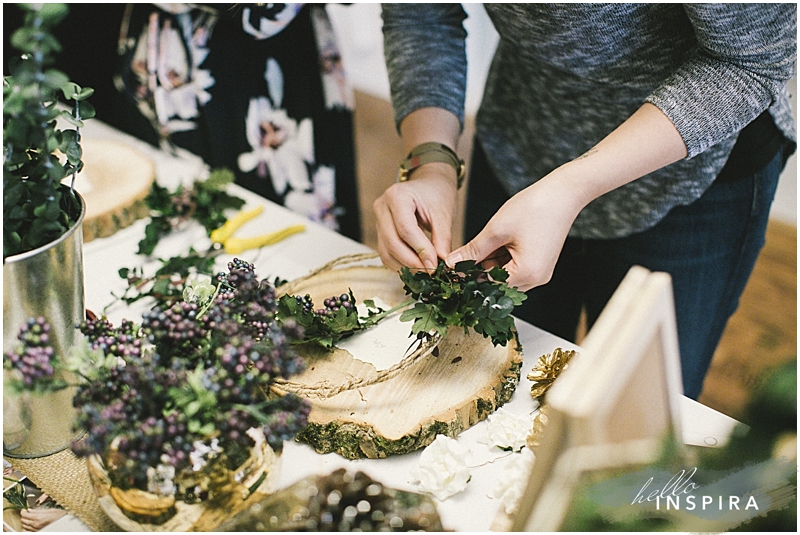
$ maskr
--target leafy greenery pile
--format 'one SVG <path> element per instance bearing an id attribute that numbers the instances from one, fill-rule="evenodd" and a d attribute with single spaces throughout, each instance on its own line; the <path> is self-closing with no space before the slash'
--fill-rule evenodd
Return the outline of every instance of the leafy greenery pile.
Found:
<path id="1" fill-rule="evenodd" d="M 145 201 L 151 212 L 151 220 L 145 228 L 145 236 L 139 243 L 138 254 L 151 255 L 162 238 L 179 228 L 189 220 L 194 219 L 204 227 L 209 235 L 227 221 L 224 210 L 233 209 L 239 210 L 246 202 L 242 199 L 226 192 L 226 187 L 236 179 L 234 175 L 229 169 L 220 168 L 212 170 L 206 180 L 195 180 L 189 189 L 180 185 L 174 192 L 155 183 Z"/>
<path id="2" fill-rule="evenodd" d="M 154 183 L 145 201 L 151 213 L 151 218 L 145 229 L 145 237 L 138 243 L 137 255 L 151 256 L 160 240 L 183 226 L 190 220 L 195 220 L 203 226 L 208 234 L 226 223 L 225 211 L 229 209 L 239 209 L 245 204 L 245 200 L 227 193 L 227 186 L 236 179 L 229 169 L 219 168 L 211 171 L 206 180 L 195 180 L 190 187 L 180 186 L 173 191 Z M 113 297 L 128 304 L 147 298 L 153 299 L 156 305 L 168 305 L 181 300 L 184 286 L 191 276 L 202 275 L 213 276 L 216 257 L 223 252 L 220 247 L 211 246 L 207 251 L 198 251 L 190 247 L 188 253 L 158 260 L 161 265 L 152 275 L 147 275 L 142 267 L 123 267 L 118 272 L 119 276 L 127 281 L 128 285 L 124 293 Z"/>

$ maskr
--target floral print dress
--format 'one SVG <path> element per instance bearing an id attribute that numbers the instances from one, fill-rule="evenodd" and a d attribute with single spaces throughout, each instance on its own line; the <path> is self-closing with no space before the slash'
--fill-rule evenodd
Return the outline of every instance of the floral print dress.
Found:
<path id="1" fill-rule="evenodd" d="M 100 119 L 163 148 L 182 147 L 202 157 L 210 167 L 227 167 L 236 173 L 238 184 L 359 241 L 361 236 L 353 141 L 353 94 L 346 81 L 332 27 L 323 4 L 71 4 L 69 19 L 59 27 L 64 50 L 58 63 L 77 83 L 97 89 L 93 101 Z"/>

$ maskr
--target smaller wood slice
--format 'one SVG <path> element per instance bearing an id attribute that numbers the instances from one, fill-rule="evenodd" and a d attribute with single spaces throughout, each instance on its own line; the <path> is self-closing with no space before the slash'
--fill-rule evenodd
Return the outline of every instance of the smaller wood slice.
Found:
<path id="1" fill-rule="evenodd" d="M 513 341 L 507 346 L 494 346 L 490 340 L 472 331 L 466 333 L 461 328 L 451 328 L 439 344 L 438 356 L 428 355 L 389 379 L 377 384 L 340 393 L 326 399 L 308 397 L 312 407 L 307 428 L 297 438 L 309 443 L 320 453 L 335 452 L 349 459 L 378 458 L 407 453 L 428 446 L 439 433 L 454 438 L 461 432 L 483 419 L 510 399 L 519 380 L 522 361 L 521 348 Z M 310 294 L 315 303 L 351 289 L 358 303 L 376 297 L 393 306 L 407 299 L 398 274 L 383 267 L 349 267 L 321 273 L 299 283 L 292 283 L 289 294 L 298 295 Z M 321 383 L 340 384 L 355 379 L 375 377 L 379 372 L 372 364 L 355 359 L 348 351 L 337 348 L 330 352 L 309 344 L 300 349 L 307 361 L 307 369 L 303 374 L 291 378 L 294 382 L 309 385 Z M 408 345 L 394 348 L 400 361 Z"/>
<path id="2" fill-rule="evenodd" d="M 149 211 L 144 200 L 150 191 L 155 178 L 155 168 L 152 161 L 133 148 L 113 140 L 99 139 L 87 139 L 82 142 L 84 167 L 76 186 L 77 191 L 82 195 L 86 203 L 87 211 L 83 224 L 84 243 L 97 238 L 107 237 L 148 215 Z M 89 184 L 85 191 L 81 191 L 81 182 L 85 183 Z"/>

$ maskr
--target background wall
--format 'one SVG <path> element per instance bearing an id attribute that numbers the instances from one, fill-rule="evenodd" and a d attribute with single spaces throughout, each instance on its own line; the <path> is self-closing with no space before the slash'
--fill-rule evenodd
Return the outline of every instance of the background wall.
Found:
<path id="1" fill-rule="evenodd" d="M 343 63 L 354 89 L 367 95 L 389 102 L 389 84 L 383 56 L 380 11 L 380 4 L 360 3 L 347 6 L 329 4 L 328 8 L 342 51 Z M 474 115 L 480 101 L 490 61 L 499 38 L 481 4 L 464 4 L 468 17 L 464 24 L 467 30 L 468 82 L 466 109 L 468 115 Z M 771 217 L 782 222 L 796 226 L 797 216 L 797 159 L 795 154 L 790 160 L 781 178 L 772 211 Z M 796 117 L 796 78 L 789 83 Z M 395 164 L 389 160 L 385 165 L 391 169 Z"/>

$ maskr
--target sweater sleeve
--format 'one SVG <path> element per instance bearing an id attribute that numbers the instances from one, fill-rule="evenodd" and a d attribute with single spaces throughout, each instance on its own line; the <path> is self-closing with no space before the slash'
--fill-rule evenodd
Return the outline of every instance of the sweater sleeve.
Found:
<path id="1" fill-rule="evenodd" d="M 658 107 L 672 120 L 686 144 L 689 158 L 739 131 L 779 99 L 787 81 L 795 74 L 797 4 L 780 3 L 762 4 L 726 3 L 721 4 L 686 4 L 685 11 L 693 26 L 698 43 L 698 50 L 670 77 L 645 100 Z"/>
<path id="2" fill-rule="evenodd" d="M 445 109 L 455 114 L 463 127 L 466 84 L 466 61 L 465 42 L 466 34 L 462 22 L 467 17 L 460 4 L 405 4 L 398 3 L 382 5 L 384 49 L 397 128 L 408 113 L 423 107 L 436 107 Z"/>

